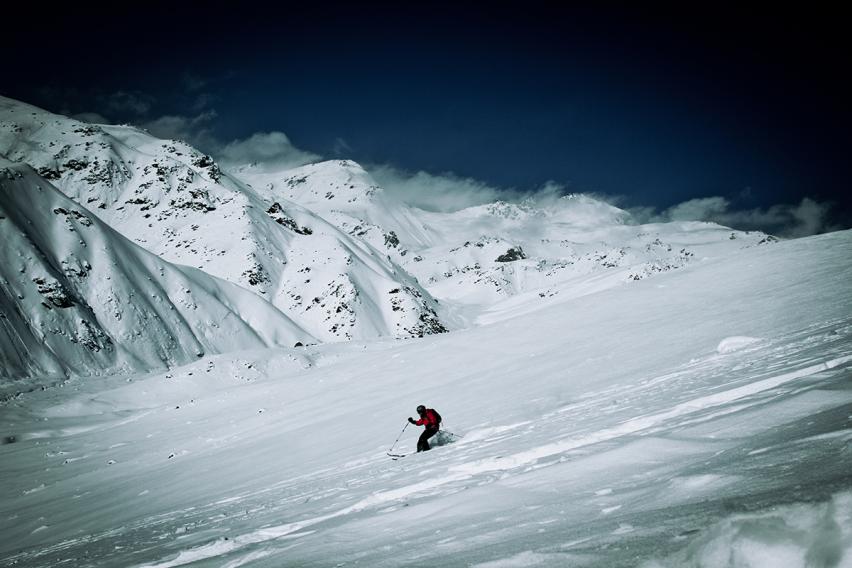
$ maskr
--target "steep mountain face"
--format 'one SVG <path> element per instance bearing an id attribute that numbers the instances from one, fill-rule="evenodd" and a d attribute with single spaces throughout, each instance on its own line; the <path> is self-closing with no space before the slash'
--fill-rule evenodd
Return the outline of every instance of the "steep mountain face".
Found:
<path id="1" fill-rule="evenodd" d="M 213 159 L 180 142 L 158 140 L 132 127 L 85 124 L 7 99 L 0 99 L 0 152 L 13 161 L 27 163 L 71 198 L 95 211 L 98 216 L 129 239 L 171 262 L 190 265 L 251 290 L 291 316 L 298 325 L 323 341 L 375 338 L 381 336 L 420 336 L 445 330 L 436 312 L 438 306 L 425 289 L 367 241 L 353 237 L 304 208 L 279 195 L 258 192 L 221 170 Z"/>
<path id="2" fill-rule="evenodd" d="M 242 167 L 234 170 L 234 175 L 270 199 L 281 197 L 304 206 L 354 237 L 369 242 L 373 247 L 398 259 L 404 257 L 406 249 L 400 247 L 402 239 L 408 247 L 425 247 L 433 243 L 429 228 L 425 225 L 419 210 L 406 206 L 397 200 L 389 199 L 384 190 L 360 165 L 350 160 L 332 160 L 277 172 L 253 167 Z"/>
<path id="3" fill-rule="evenodd" d="M 86 208 L 69 199 L 25 164 L 11 162 L 0 157 L 0 285 L 0 373 L 5 378 L 63 375 L 70 372 L 84 374 L 153 369 L 187 363 L 201 356 L 236 349 L 265 347 L 314 341 L 312 337 L 286 316 L 252 293 L 193 268 L 172 265 L 122 237 Z"/>
<path id="4" fill-rule="evenodd" d="M 498 202 L 449 213 L 426 212 L 387 198 L 382 188 L 356 163 L 344 160 L 310 165 L 275 173 L 250 167 L 239 168 L 233 173 L 270 200 L 279 195 L 305 206 L 351 236 L 368 242 L 414 276 L 443 306 L 442 315 L 457 327 L 493 321 L 520 309 L 536 309 L 556 301 L 639 280 L 710 257 L 723 256 L 751 246 L 774 242 L 774 238 L 762 233 L 734 231 L 716 224 L 695 222 L 637 225 L 628 212 L 583 195 L 571 195 L 545 203 L 530 201 L 520 204 Z"/>
<path id="5" fill-rule="evenodd" d="M 418 336 L 496 321 L 520 312 L 544 308 L 562 300 L 629 283 L 660 273 L 774 240 L 765 234 L 735 231 L 710 223 L 635 224 L 627 212 L 586 196 L 574 195 L 547 202 L 491 203 L 447 214 L 420 210 L 390 198 L 363 168 L 350 160 L 328 161 L 276 172 L 265 166 L 243 166 L 224 172 L 211 158 L 180 142 L 158 140 L 132 127 L 85 124 L 6 99 L 0 99 L 0 151 L 13 160 L 28 163 L 67 195 L 90 208 L 122 234 L 170 262 L 190 265 L 251 290 L 290 316 L 303 329 L 322 341 Z"/>

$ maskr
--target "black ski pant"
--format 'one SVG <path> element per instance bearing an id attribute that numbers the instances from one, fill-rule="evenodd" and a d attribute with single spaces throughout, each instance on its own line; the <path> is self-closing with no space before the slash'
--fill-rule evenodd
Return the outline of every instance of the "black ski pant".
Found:
<path id="1" fill-rule="evenodd" d="M 424 431 L 421 435 L 418 441 L 417 446 L 417 452 L 426 451 L 430 449 L 430 445 L 428 440 L 438 432 L 438 428 L 426 427 Z"/>

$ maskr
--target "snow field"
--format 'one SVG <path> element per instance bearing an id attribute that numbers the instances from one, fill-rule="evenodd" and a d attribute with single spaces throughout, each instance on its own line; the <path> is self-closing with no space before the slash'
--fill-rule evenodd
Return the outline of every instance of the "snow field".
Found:
<path id="1" fill-rule="evenodd" d="M 3 383 L 0 404 L 0 564 L 15 566 L 640 566 L 849 566 L 852 452 L 852 280 L 850 231 L 780 243 L 770 237 L 705 223 L 632 224 L 627 212 L 576 194 L 548 203 L 495 203 L 450 213 L 431 213 L 389 201 L 363 167 L 344 159 L 279 172 L 261 165 L 224 171 L 209 157 L 180 142 L 159 140 L 131 127 L 89 125 L 0 97 L 0 230 L 4 238 L 0 330 Z M 392 462 L 385 451 L 419 403 L 438 408 L 459 440 Z M 419 432 L 409 427 L 394 451 L 411 452 Z M 314 339 L 349 342 L 314 346 Z"/>
<path id="2" fill-rule="evenodd" d="M 739 565 L 848 565 L 851 415 L 852 301 L 848 253 L 852 234 L 845 232 L 748 251 L 744 254 L 532 311 L 486 326 L 418 340 L 369 342 L 223 354 L 163 373 L 72 382 L 4 403 L 0 425 L 20 441 L 0 446 L 6 493 L 0 509 L 0 559 L 8 565 L 245 566 L 411 565 L 482 566 L 610 566 Z M 393 462 L 384 454 L 419 403 L 437 407 L 460 441 Z M 717 349 L 731 337 L 763 338 L 734 351 Z M 410 427 L 396 449 L 412 451 L 418 432 Z"/>

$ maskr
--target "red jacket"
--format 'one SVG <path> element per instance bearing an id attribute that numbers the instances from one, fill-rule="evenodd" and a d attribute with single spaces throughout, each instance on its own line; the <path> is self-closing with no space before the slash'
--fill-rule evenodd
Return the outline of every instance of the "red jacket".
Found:
<path id="1" fill-rule="evenodd" d="M 423 425 L 429 428 L 439 429 L 439 421 L 437 415 L 433 409 L 426 409 L 423 417 L 415 422 L 415 425 Z"/>

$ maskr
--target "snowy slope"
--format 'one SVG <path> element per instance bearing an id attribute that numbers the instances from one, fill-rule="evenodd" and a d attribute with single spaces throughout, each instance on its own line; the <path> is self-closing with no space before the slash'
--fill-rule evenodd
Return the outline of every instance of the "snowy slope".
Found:
<path id="1" fill-rule="evenodd" d="M 3 379 L 146 370 L 184 364 L 212 352 L 278 345 L 292 346 L 297 341 L 307 342 L 313 339 L 279 311 L 251 293 L 191 268 L 174 266 L 126 240 L 99 220 L 92 212 L 67 198 L 25 164 L 17 164 L 0 157 L 0 282 L 2 286 L 0 318 L 0 375 Z"/>
<path id="2" fill-rule="evenodd" d="M 397 259 L 405 256 L 407 247 L 421 247 L 432 243 L 432 234 L 420 217 L 419 211 L 387 196 L 384 189 L 358 164 L 350 160 L 335 160 L 311 164 L 282 171 L 258 172 L 256 167 L 237 168 L 233 174 L 270 198 L 280 196 L 303 205 L 357 238 L 367 241 Z M 401 246 L 400 238 L 406 244 Z"/>
<path id="3" fill-rule="evenodd" d="M 415 280 L 367 242 L 351 236 L 295 203 L 282 198 L 267 199 L 220 169 L 213 159 L 181 142 L 159 140 L 133 127 L 86 124 L 8 99 L 0 98 L 0 153 L 13 161 L 27 163 L 71 198 L 90 209 L 126 237 L 172 263 L 190 265 L 251 290 L 291 316 L 302 327 L 321 340 L 363 339 L 384 336 L 417 336 L 445 330 L 436 313 L 437 304 Z"/>
<path id="4" fill-rule="evenodd" d="M 625 285 L 608 288 L 471 329 L 416 340 L 316 345 L 295 361 L 276 351 L 254 351 L 208 358 L 169 373 L 112 380 L 105 388 L 80 381 L 6 402 L 0 414 L 0 431 L 9 443 L 0 446 L 4 492 L 0 500 L 0 564 L 20 566 L 432 566 L 494 568 L 517 566 L 766 566 L 849 566 L 852 562 L 852 382 L 852 231 L 746 249 Z M 420 402 L 441 410 L 446 428 L 464 437 L 427 453 L 392 461 L 384 454 Z M 412 451 L 418 433 L 408 426 L 395 450 Z"/>
<path id="5" fill-rule="evenodd" d="M 180 142 L 159 140 L 128 126 L 88 125 L 7 99 L 0 99 L 0 152 L 31 165 L 73 199 L 88 206 L 127 237 L 173 263 L 188 264 L 257 292 L 321 341 L 418 336 L 487 323 L 608 288 L 617 287 L 710 258 L 736 254 L 744 248 L 775 241 L 764 233 L 735 231 L 710 223 L 679 223 L 636 225 L 625 211 L 585 196 L 574 195 L 544 203 L 494 203 L 447 214 L 422 211 L 390 198 L 362 167 L 349 160 L 328 161 L 277 172 L 265 164 L 237 167 L 225 172 L 209 157 Z"/>
<path id="6" fill-rule="evenodd" d="M 428 214 L 425 221 L 438 236 L 437 244 L 412 256 L 402 264 L 441 301 L 454 301 L 472 307 L 473 321 L 480 324 L 496 321 L 524 311 L 547 308 L 556 303 L 605 289 L 630 284 L 661 273 L 718 258 L 739 254 L 744 248 L 773 243 L 777 240 L 763 233 L 735 231 L 712 223 L 690 222 L 636 225 L 625 211 L 583 195 L 569 195 L 544 205 L 497 203 L 466 209 L 450 215 Z"/>
<path id="7" fill-rule="evenodd" d="M 774 238 L 759 232 L 736 231 L 711 223 L 677 223 L 636 225 L 626 211 L 580 194 L 540 203 L 532 200 L 519 204 L 498 202 L 451 213 L 437 213 L 420 210 L 388 198 L 382 188 L 357 163 L 347 160 L 325 162 L 277 172 L 254 165 L 235 169 L 233 174 L 270 200 L 281 198 L 297 202 L 354 237 L 370 243 L 415 277 L 430 294 L 441 301 L 443 318 L 455 327 L 495 321 L 523 311 L 545 308 L 556 302 L 647 278 L 704 259 L 736 254 L 744 248 L 775 242 Z"/>

